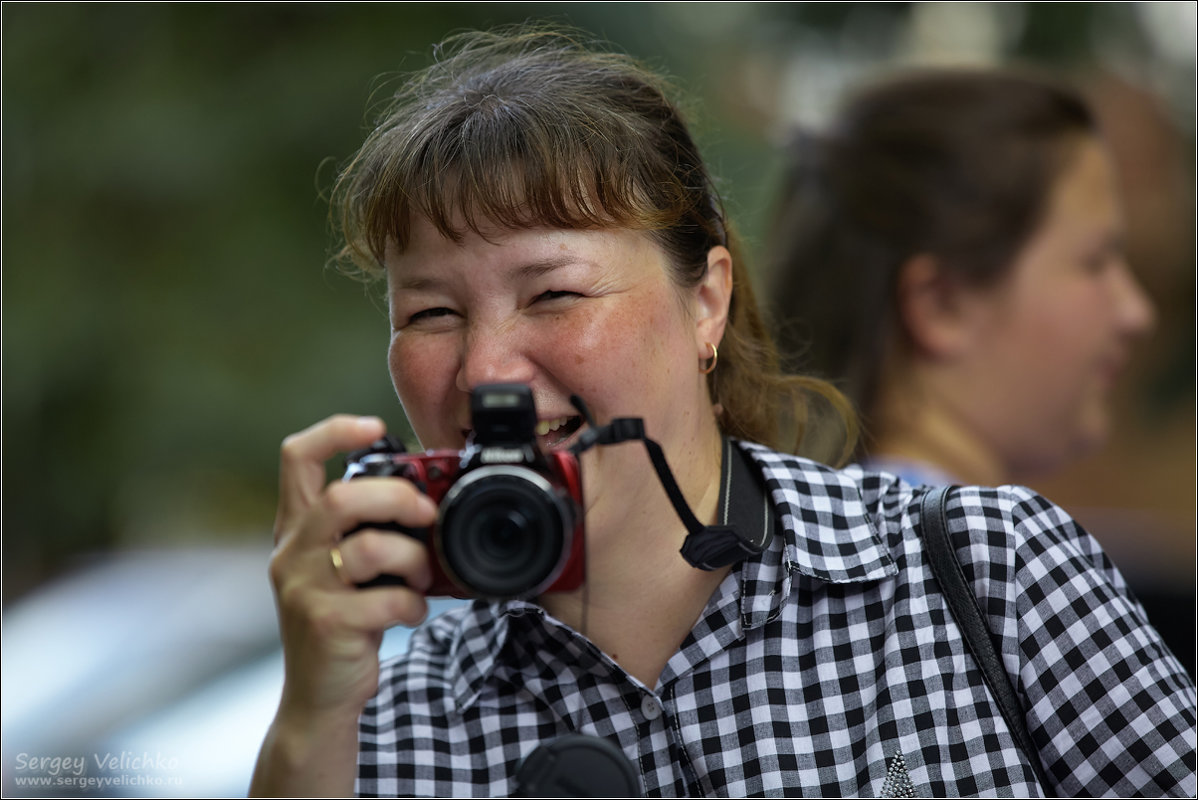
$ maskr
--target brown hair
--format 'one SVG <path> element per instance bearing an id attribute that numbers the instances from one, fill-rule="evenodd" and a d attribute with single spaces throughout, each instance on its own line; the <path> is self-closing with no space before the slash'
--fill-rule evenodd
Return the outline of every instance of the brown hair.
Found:
<path id="1" fill-rule="evenodd" d="M 798 452 L 810 399 L 820 397 L 852 418 L 846 402 L 827 383 L 779 373 L 776 350 L 754 298 L 747 270 L 715 187 L 665 80 L 629 57 L 585 40 L 578 32 L 555 27 L 517 26 L 492 31 L 457 34 L 436 48 L 433 65 L 409 77 L 334 187 L 334 209 L 345 243 L 340 256 L 366 274 L 378 276 L 387 244 L 402 250 L 407 245 L 413 214 L 425 217 L 445 236 L 457 239 L 464 233 L 455 222 L 478 234 L 483 223 L 516 228 L 544 225 L 574 230 L 620 226 L 648 232 L 668 257 L 674 282 L 681 288 L 696 286 L 706 274 L 708 252 L 715 245 L 727 245 L 733 254 L 733 293 L 729 321 L 709 385 L 724 433 Z"/>
<path id="2" fill-rule="evenodd" d="M 1092 114 L 1078 93 L 1038 77 L 1000 70 L 932 69 L 914 71 L 867 87 L 849 100 L 826 135 L 799 132 L 792 141 L 769 252 L 771 312 L 779 321 L 779 342 L 784 352 L 814 374 L 835 381 L 869 421 L 886 358 L 905 336 L 898 317 L 895 290 L 899 271 L 914 255 L 933 254 L 942 268 L 979 287 L 1000 279 L 1043 217 L 1050 191 L 1082 137 L 1097 134 Z"/>

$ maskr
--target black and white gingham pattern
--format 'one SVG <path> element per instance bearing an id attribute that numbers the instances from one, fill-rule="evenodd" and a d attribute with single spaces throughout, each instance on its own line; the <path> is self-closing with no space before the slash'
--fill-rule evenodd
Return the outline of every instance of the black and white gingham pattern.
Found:
<path id="1" fill-rule="evenodd" d="M 911 526 L 920 492 L 887 475 L 851 469 L 839 472 L 745 444 L 760 468 L 788 533 L 728 576 L 654 688 L 638 683 L 582 637 L 530 604 L 474 604 L 432 620 L 414 635 L 411 653 L 384 665 L 379 693 L 361 717 L 358 792 L 367 795 L 511 796 L 518 764 L 540 743 L 572 731 L 607 737 L 620 745 L 639 770 L 643 790 L 650 796 L 712 795 L 916 796 L 1195 795 L 1195 690 L 1179 663 L 1169 654 L 1097 544 L 1059 509 L 1024 488 L 961 489 L 947 506 L 950 530 L 1026 711 L 1027 724 L 1053 786 L 1037 786 L 924 563 L 921 545 Z"/>

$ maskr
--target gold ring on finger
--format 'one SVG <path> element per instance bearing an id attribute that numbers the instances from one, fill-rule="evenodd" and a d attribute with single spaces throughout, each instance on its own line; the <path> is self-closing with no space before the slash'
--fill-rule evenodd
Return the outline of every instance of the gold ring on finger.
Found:
<path id="1" fill-rule="evenodd" d="M 353 585 L 353 583 L 345 571 L 345 566 L 339 546 L 335 545 L 329 549 L 329 556 L 334 570 L 340 580 L 347 585 Z"/>

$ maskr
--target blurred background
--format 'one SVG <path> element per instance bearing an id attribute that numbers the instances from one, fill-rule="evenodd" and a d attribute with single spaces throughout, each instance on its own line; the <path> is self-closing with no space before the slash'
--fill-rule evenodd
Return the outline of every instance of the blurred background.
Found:
<path id="1" fill-rule="evenodd" d="M 323 192 L 364 135 L 381 80 L 427 63 L 431 45 L 453 29 L 548 18 L 584 27 L 675 76 L 693 101 L 696 129 L 751 254 L 760 251 L 780 165 L 780 145 L 793 124 L 819 125 L 849 85 L 906 64 L 1023 63 L 1050 69 L 1088 91 L 1107 123 L 1127 191 L 1131 259 L 1161 318 L 1119 393 L 1116 435 L 1105 451 L 1036 487 L 1066 507 L 1093 531 L 1137 584 L 1168 599 L 1150 612 L 1193 670 L 1195 554 L 1195 3 L 1097 3 L 710 3 L 96 4 L 3 4 L 3 786 L 5 795 L 241 795 L 281 685 L 281 665 L 267 576 L 279 441 L 333 411 L 379 414 L 396 430 L 406 430 L 384 366 L 389 323 L 378 294 L 326 267 L 331 241 Z M 401 630 L 385 646 L 404 647 Z"/>

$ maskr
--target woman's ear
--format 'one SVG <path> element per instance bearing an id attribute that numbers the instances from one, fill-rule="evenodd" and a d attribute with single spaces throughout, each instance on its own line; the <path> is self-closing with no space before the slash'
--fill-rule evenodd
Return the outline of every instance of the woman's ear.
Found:
<path id="1" fill-rule="evenodd" d="M 939 360 L 956 358 L 966 353 L 977 339 L 986 316 L 982 301 L 986 294 L 971 286 L 945 269 L 934 255 L 920 254 L 909 259 L 900 269 L 896 286 L 896 304 L 901 324 L 914 348 L 915 354 Z"/>
<path id="2" fill-rule="evenodd" d="M 724 246 L 717 246 L 709 249 L 707 272 L 700 284 L 695 287 L 693 296 L 696 331 L 696 344 L 699 362 L 710 359 L 711 353 L 708 344 L 717 346 L 722 339 L 728 317 L 733 288 L 733 269 L 731 252 Z"/>

